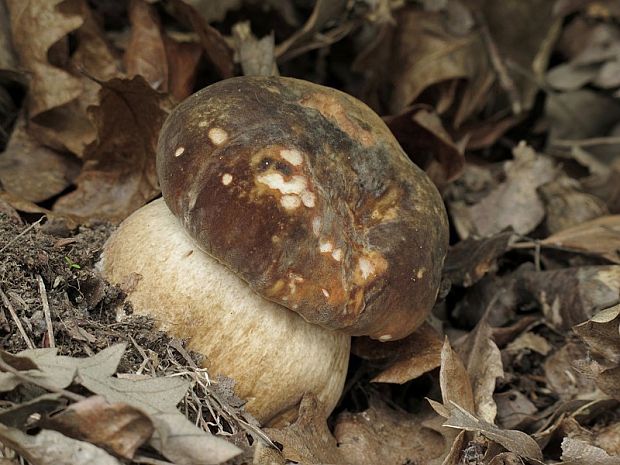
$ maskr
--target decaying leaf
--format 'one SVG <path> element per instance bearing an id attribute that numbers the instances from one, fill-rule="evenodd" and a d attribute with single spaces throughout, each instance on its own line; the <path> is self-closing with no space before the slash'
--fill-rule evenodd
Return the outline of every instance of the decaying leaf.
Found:
<path id="1" fill-rule="evenodd" d="M 461 359 L 452 348 L 446 337 L 441 354 L 440 383 L 443 405 L 446 408 L 450 409 L 453 404 L 458 404 L 470 412 L 474 412 L 476 407 L 470 378 L 464 365 Z"/>
<path id="2" fill-rule="evenodd" d="M 563 438 L 562 445 L 562 465 L 588 465 L 592 464 L 603 465 L 616 465 L 620 464 L 620 457 L 615 456 L 611 456 L 601 448 L 589 444 L 581 440 L 569 438 Z"/>
<path id="3" fill-rule="evenodd" d="M 334 432 L 340 450 L 347 463 L 353 465 L 374 465 L 378 464 L 393 465 L 408 463 L 428 463 L 443 455 L 447 446 L 442 435 L 424 426 L 423 422 L 425 414 L 412 414 L 391 408 L 379 400 L 371 398 L 369 409 L 362 412 L 353 414 L 345 412 L 338 416 Z"/>
<path id="4" fill-rule="evenodd" d="M 596 353 L 613 363 L 620 364 L 620 304 L 601 311 L 596 314 L 588 321 L 574 327 L 573 329 L 578 336 Z"/>
<path id="5" fill-rule="evenodd" d="M 499 393 L 494 395 L 494 399 L 497 406 L 497 422 L 500 427 L 507 429 L 511 429 L 518 428 L 530 421 L 538 411 L 537 407 L 523 394 L 517 390 L 510 390 L 505 392 Z"/>
<path id="6" fill-rule="evenodd" d="M 33 465 L 90 465 L 94 464 L 101 465 L 122 465 L 120 461 L 96 446 L 89 443 L 69 438 L 55 431 L 44 430 L 35 435 L 29 435 L 15 428 L 9 428 L 0 424 L 0 438 L 3 443 L 16 451 L 25 458 Z"/>
<path id="7" fill-rule="evenodd" d="M 113 452 L 120 457 L 131 459 L 134 455 L 136 450 L 150 438 L 154 431 L 152 422 L 145 414 L 127 404 L 115 403 L 108 403 L 102 396 L 93 396 L 71 405 L 67 409 L 45 421 L 44 428 L 53 429 L 69 437 L 88 442 Z"/>
<path id="8" fill-rule="evenodd" d="M 252 33 L 250 21 L 237 23 L 233 28 L 233 32 L 235 44 L 236 58 L 241 65 L 244 75 L 260 75 L 264 76 L 279 75 L 275 58 L 275 47 L 273 34 L 257 39 Z"/>
<path id="9" fill-rule="evenodd" d="M 139 75 L 143 77 L 153 89 L 164 92 L 168 90 L 168 80 L 169 74 L 166 50 L 161 23 L 155 8 L 144 0 L 132 0 L 129 5 L 129 18 L 132 26 L 130 40 L 124 56 L 125 67 L 129 78 Z"/>
<path id="10" fill-rule="evenodd" d="M 480 433 L 489 439 L 500 444 L 508 450 L 520 456 L 542 462 L 543 456 L 539 446 L 531 437 L 522 431 L 514 430 L 502 430 L 494 425 L 477 418 L 465 409 L 457 404 L 453 402 L 449 417 L 445 424 L 447 426 Z"/>
<path id="11" fill-rule="evenodd" d="M 620 264 L 620 252 L 618 244 L 620 243 L 620 215 L 609 215 L 588 221 L 563 230 L 552 235 L 541 241 L 541 245 L 551 247 L 557 247 L 566 250 L 570 250 L 602 257 L 614 263 Z"/>
<path id="12" fill-rule="evenodd" d="M 526 234 L 533 230 L 542 220 L 545 214 L 544 206 L 537 192 L 538 187 L 552 180 L 556 173 L 556 169 L 551 159 L 537 153 L 526 144 L 522 143 L 513 150 L 514 161 L 505 163 L 506 181 L 502 183 L 478 203 L 468 208 L 472 223 L 475 229 L 470 232 L 485 236 L 496 234 L 509 227 L 519 234 Z"/>
<path id="13" fill-rule="evenodd" d="M 136 209 L 155 197 L 159 191 L 155 166 L 155 152 L 158 134 L 166 114 L 163 108 L 165 99 L 150 87 L 142 77 L 137 76 L 130 80 L 116 79 L 102 83 L 100 105 L 92 109 L 92 116 L 97 128 L 97 141 L 88 146 L 85 153 L 85 165 L 77 180 L 77 190 L 61 198 L 54 206 L 54 210 L 60 213 L 73 215 L 86 219 L 96 218 L 119 222 Z"/>
<path id="14" fill-rule="evenodd" d="M 79 171 L 77 160 L 65 154 L 58 153 L 41 145 L 28 134 L 24 117 L 20 116 L 5 151 L 0 154 L 0 181 L 4 189 L 16 196 L 31 202 L 42 202 L 60 193 L 69 186 Z"/>
<path id="15" fill-rule="evenodd" d="M 538 301 L 548 322 L 557 328 L 568 329 L 589 319 L 597 312 L 617 304 L 620 298 L 620 266 L 616 265 L 594 266 L 562 269 L 546 271 L 531 271 L 522 273 L 520 285 Z"/>
<path id="16" fill-rule="evenodd" d="M 587 376 L 583 373 L 583 369 L 577 370 L 576 363 L 587 359 L 587 354 L 583 345 L 579 345 L 572 343 L 568 343 L 550 355 L 544 362 L 544 371 L 547 384 L 560 398 L 565 400 L 577 398 L 583 396 L 587 398 L 597 389 L 591 375 Z"/>
<path id="17" fill-rule="evenodd" d="M 504 374 L 501 353 L 493 341 L 492 336 L 492 329 L 484 318 L 459 346 L 458 351 L 463 360 L 471 381 L 475 408 L 474 412 L 479 419 L 493 423 L 498 410 L 493 397 L 497 378 L 501 378 Z"/>

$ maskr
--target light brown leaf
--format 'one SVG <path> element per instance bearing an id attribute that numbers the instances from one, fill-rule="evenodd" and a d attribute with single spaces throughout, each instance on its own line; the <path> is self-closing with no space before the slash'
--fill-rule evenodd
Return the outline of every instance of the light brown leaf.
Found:
<path id="1" fill-rule="evenodd" d="M 464 362 L 471 381 L 475 408 L 473 412 L 479 418 L 490 423 L 494 422 L 497 412 L 497 408 L 493 396 L 497 378 L 502 378 L 504 374 L 501 353 L 493 341 L 492 336 L 492 329 L 486 321 L 486 319 L 482 319 L 478 325 L 467 336 L 463 343 L 459 346 L 458 351 Z"/>
<path id="2" fill-rule="evenodd" d="M 137 76 L 130 80 L 114 79 L 102 83 L 101 104 L 91 110 L 93 120 L 97 127 L 97 141 L 89 145 L 85 154 L 85 165 L 77 180 L 77 190 L 61 198 L 54 206 L 54 211 L 87 219 L 96 218 L 119 222 L 136 209 L 155 197 L 159 191 L 155 169 L 155 153 L 158 134 L 166 114 L 162 108 L 165 101 L 162 96 L 152 89 L 141 76 Z"/>
<path id="3" fill-rule="evenodd" d="M 593 266 L 543 271 L 531 271 L 523 273 L 520 280 L 521 287 L 535 298 L 541 307 L 548 322 L 555 327 L 561 329 L 568 329 L 589 319 L 597 312 L 601 310 L 617 304 L 620 297 L 620 266 L 616 265 Z"/>
<path id="4" fill-rule="evenodd" d="M 567 437 L 562 440 L 562 464 L 567 465 L 589 465 L 593 464 L 602 465 L 620 465 L 620 457 L 615 456 L 611 456 L 601 448 L 591 445 L 584 441 Z"/>
<path id="5" fill-rule="evenodd" d="M 512 430 L 502 430 L 494 425 L 479 419 L 457 404 L 452 403 L 453 408 L 450 411 L 450 416 L 444 425 L 447 426 L 480 433 L 489 439 L 501 445 L 509 451 L 519 455 L 519 456 L 535 460 L 542 461 L 543 456 L 539 446 L 531 437 L 522 431 Z"/>
<path id="6" fill-rule="evenodd" d="M 4 444 L 13 449 L 29 461 L 33 465 L 90 465 L 94 464 L 101 465 L 123 465 L 118 460 L 103 450 L 89 443 L 69 438 L 55 431 L 44 430 L 35 435 L 29 435 L 14 428 L 8 428 L 0 423 L 0 438 Z"/>
<path id="7" fill-rule="evenodd" d="M 554 234 L 541 241 L 541 245 L 551 247 L 557 247 L 602 257 L 614 263 L 620 264 L 620 215 L 608 215 L 572 227 L 561 231 Z"/>
<path id="8" fill-rule="evenodd" d="M 26 124 L 24 116 L 20 115 L 5 151 L 0 154 L 0 181 L 4 189 L 14 195 L 28 201 L 35 202 L 42 202 L 60 193 L 68 187 L 79 172 L 79 165 L 76 159 L 65 154 L 58 153 L 41 145 L 26 132 Z"/>
<path id="9" fill-rule="evenodd" d="M 386 360 L 387 367 L 372 379 L 372 382 L 389 383 L 396 383 L 401 384 L 416 378 L 440 366 L 441 360 L 442 341 L 439 335 L 429 324 L 425 323 L 411 335 L 402 340 L 390 342 L 381 342 L 367 338 L 355 338 L 352 349 L 355 354 L 363 358 L 374 360 Z"/>
<path id="10" fill-rule="evenodd" d="M 217 71 L 222 78 L 231 78 L 234 74 L 233 52 L 220 32 L 209 24 L 204 19 L 191 3 L 195 2 L 188 0 L 174 0 L 170 3 L 175 7 L 175 13 L 184 21 L 190 24 L 192 28 L 198 35 L 205 54 L 215 67 Z"/>
<path id="11" fill-rule="evenodd" d="M 552 180 L 556 173 L 556 169 L 553 162 L 547 157 L 538 154 L 524 143 L 520 143 L 513 151 L 514 161 L 506 162 L 505 166 L 506 180 L 493 190 L 483 199 L 468 209 L 471 220 L 475 228 L 475 232 L 483 236 L 489 236 L 498 233 L 511 226 L 517 233 L 526 234 L 533 230 L 542 220 L 545 214 L 544 206 L 537 192 L 538 187 Z"/>
<path id="12" fill-rule="evenodd" d="M 198 67 L 203 53 L 200 44 L 192 41 L 179 41 L 167 35 L 164 37 L 165 42 L 169 73 L 169 92 L 176 100 L 180 102 L 190 95 L 193 91 L 198 71 Z"/>
<path id="13" fill-rule="evenodd" d="M 252 33 L 249 21 L 236 23 L 233 27 L 233 34 L 235 46 L 236 59 L 241 65 L 244 76 L 253 75 L 270 76 L 279 75 L 275 58 L 275 49 L 273 33 L 258 40 Z"/>
<path id="14" fill-rule="evenodd" d="M 107 450 L 113 451 L 117 455 L 129 459 L 133 457 L 137 448 L 143 445 L 151 436 L 154 430 L 152 422 L 146 415 L 135 408 L 123 403 L 108 403 L 102 396 L 92 396 L 82 401 L 73 404 L 60 413 L 46 420 L 43 427 L 49 429 L 53 429 L 69 437 L 94 444 Z"/>
<path id="15" fill-rule="evenodd" d="M 355 413 L 344 412 L 338 416 L 334 432 L 339 448 L 347 463 L 354 465 L 399 464 L 410 463 L 428 463 L 444 454 L 445 450 L 448 446 L 441 434 L 425 427 L 423 422 L 428 413 L 413 414 L 391 408 L 378 399 L 371 399 L 369 408 L 363 412 Z"/>
<path id="16" fill-rule="evenodd" d="M 467 410 L 471 412 L 475 411 L 474 396 L 470 379 L 466 369 L 461 359 L 453 350 L 447 338 L 446 337 L 441 354 L 440 383 L 443 405 L 449 409 L 452 407 L 452 402 L 461 405 Z"/>
<path id="17" fill-rule="evenodd" d="M 596 353 L 615 364 L 620 364 L 620 304 L 601 311 L 596 314 L 588 321 L 574 327 L 573 329 L 578 336 Z"/>
<path id="18" fill-rule="evenodd" d="M 161 23 L 156 9 L 144 0 L 131 0 L 129 7 L 128 14 L 131 25 L 131 36 L 124 57 L 124 61 L 128 77 L 140 75 L 150 84 L 152 88 L 165 93 L 168 89 L 169 70 Z"/>

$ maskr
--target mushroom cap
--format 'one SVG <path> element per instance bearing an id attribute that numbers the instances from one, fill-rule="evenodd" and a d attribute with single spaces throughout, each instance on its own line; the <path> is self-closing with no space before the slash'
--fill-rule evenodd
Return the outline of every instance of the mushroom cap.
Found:
<path id="1" fill-rule="evenodd" d="M 410 161 L 382 120 L 365 104 L 339 91 L 300 80 L 277 77 L 239 77 L 218 82 L 189 97 L 169 115 L 160 134 L 157 155 L 158 174 L 165 202 L 201 247 L 237 274 L 262 296 L 297 312 L 311 323 L 357 335 L 367 335 L 380 340 L 400 339 L 410 334 L 423 322 L 435 302 L 448 243 L 447 215 L 439 193 L 425 173 Z"/>
<path id="2" fill-rule="evenodd" d="M 124 221 L 105 244 L 99 267 L 105 278 L 124 289 L 135 313 L 152 317 L 159 328 L 174 336 L 188 340 L 189 348 L 205 356 L 205 366 L 212 378 L 221 373 L 235 380 L 235 394 L 247 401 L 246 409 L 265 425 L 293 417 L 304 392 L 314 393 L 326 408 L 326 416 L 333 410 L 341 394 L 345 380 L 350 348 L 350 336 L 306 323 L 298 314 L 258 296 L 241 279 L 215 260 L 198 249 L 160 198 L 139 209 Z"/>

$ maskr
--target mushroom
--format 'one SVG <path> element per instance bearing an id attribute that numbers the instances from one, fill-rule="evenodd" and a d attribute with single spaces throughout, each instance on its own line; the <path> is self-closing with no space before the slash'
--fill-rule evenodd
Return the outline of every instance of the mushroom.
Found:
<path id="1" fill-rule="evenodd" d="M 447 216 L 440 195 L 425 173 L 411 162 L 381 119 L 367 106 L 342 92 L 296 79 L 277 77 L 240 77 L 221 81 L 194 94 L 174 109 L 161 130 L 157 153 L 157 168 L 164 201 L 158 199 L 127 218 L 105 245 L 100 268 L 109 281 L 123 285 L 136 312 L 152 316 L 164 330 L 188 340 L 191 349 L 204 354 L 210 371 L 234 378 L 238 395 L 248 401 L 246 408 L 264 424 L 290 419 L 305 391 L 314 393 L 330 413 L 337 403 L 345 380 L 351 335 L 366 335 L 384 342 L 408 336 L 423 322 L 435 302 L 448 240 Z"/>

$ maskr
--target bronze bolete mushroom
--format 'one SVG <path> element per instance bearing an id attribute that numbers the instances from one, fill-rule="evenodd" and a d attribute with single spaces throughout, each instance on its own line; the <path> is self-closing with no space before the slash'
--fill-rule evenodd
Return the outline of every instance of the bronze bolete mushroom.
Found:
<path id="1" fill-rule="evenodd" d="M 337 401 L 345 378 L 350 335 L 366 335 L 384 341 L 406 337 L 423 322 L 435 302 L 448 240 L 447 218 L 442 200 L 431 180 L 408 159 L 382 120 L 363 103 L 339 91 L 296 79 L 273 77 L 241 77 L 218 82 L 189 97 L 168 116 L 160 135 L 157 158 L 158 175 L 166 205 L 158 200 L 135 213 L 123 223 L 105 246 L 101 268 L 110 281 L 125 284 L 132 275 L 137 276 L 127 294 L 137 312 L 149 314 L 175 335 L 189 339 L 191 348 L 206 355 L 208 366 L 236 380 L 239 395 L 249 400 L 247 408 L 265 423 L 293 408 L 306 390 L 316 393 L 331 411 Z"/>

